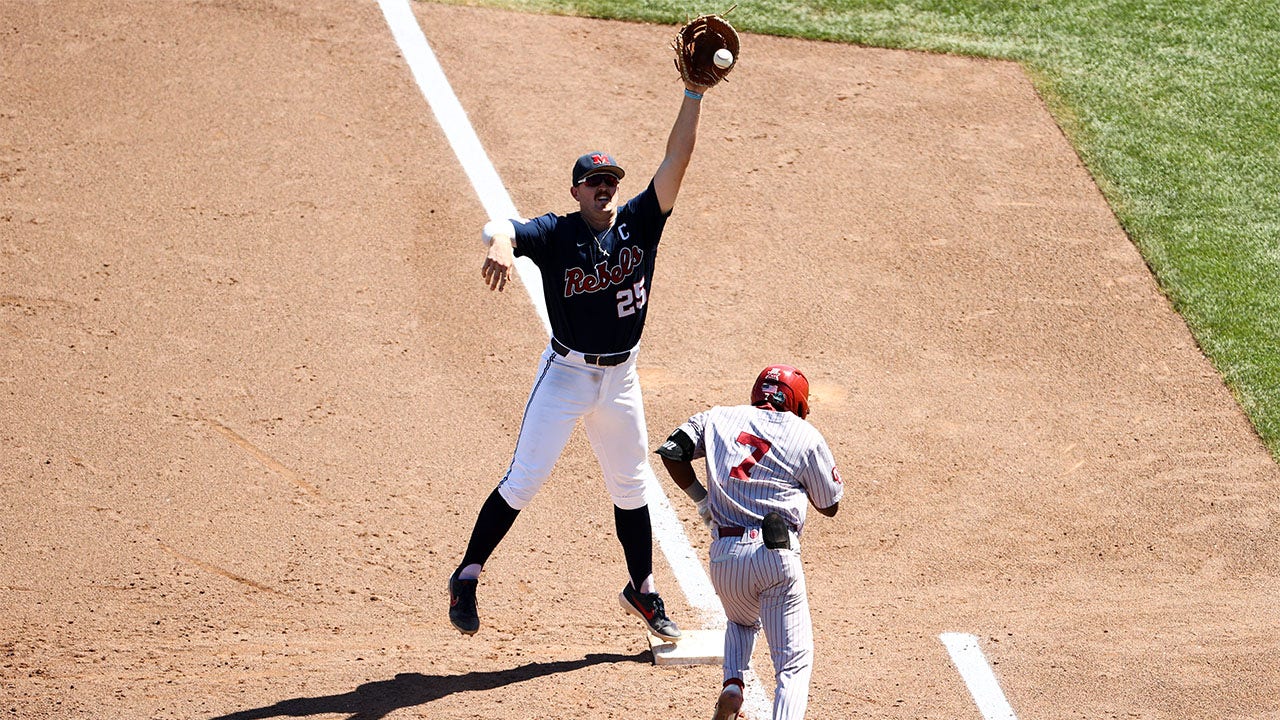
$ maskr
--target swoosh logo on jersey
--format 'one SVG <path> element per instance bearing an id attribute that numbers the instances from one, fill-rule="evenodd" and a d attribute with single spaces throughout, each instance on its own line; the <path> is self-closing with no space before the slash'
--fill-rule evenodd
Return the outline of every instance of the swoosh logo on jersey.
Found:
<path id="1" fill-rule="evenodd" d="M 607 261 L 598 263 L 590 274 L 581 267 L 566 268 L 564 297 L 568 298 L 578 294 L 594 293 L 624 282 L 643 261 L 644 253 L 637 245 L 621 249 L 619 256 L 619 262 L 611 266 Z"/>

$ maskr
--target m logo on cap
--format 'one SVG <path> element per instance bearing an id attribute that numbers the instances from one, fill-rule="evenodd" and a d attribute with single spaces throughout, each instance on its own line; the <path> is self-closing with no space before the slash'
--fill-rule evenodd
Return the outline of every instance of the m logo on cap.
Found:
<path id="1" fill-rule="evenodd" d="M 578 185 L 586 176 L 602 172 L 608 172 L 620 180 L 624 177 L 624 172 L 610 153 L 602 151 L 592 151 L 580 156 L 574 164 L 572 179 L 573 185 Z"/>

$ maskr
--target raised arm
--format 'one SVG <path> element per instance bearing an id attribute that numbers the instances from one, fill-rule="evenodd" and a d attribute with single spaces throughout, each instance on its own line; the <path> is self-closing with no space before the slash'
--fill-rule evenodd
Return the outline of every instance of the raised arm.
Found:
<path id="1" fill-rule="evenodd" d="M 666 213 L 672 210 L 695 146 L 698 126 L 700 117 L 701 96 L 708 88 L 686 84 L 685 94 L 678 114 L 669 136 L 667 143 L 665 156 L 654 176 L 654 185 L 661 210 Z"/>

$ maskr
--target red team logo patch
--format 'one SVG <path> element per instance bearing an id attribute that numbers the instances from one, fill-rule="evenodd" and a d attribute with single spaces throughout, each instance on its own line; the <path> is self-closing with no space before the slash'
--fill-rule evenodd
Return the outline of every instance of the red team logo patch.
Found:
<path id="1" fill-rule="evenodd" d="M 837 469 L 833 467 L 832 474 L 832 479 L 837 485 L 842 485 L 842 480 L 839 473 Z"/>

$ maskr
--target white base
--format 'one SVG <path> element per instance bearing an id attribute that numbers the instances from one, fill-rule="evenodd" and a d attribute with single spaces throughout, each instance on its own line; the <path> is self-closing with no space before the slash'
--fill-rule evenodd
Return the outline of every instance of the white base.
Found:
<path id="1" fill-rule="evenodd" d="M 677 642 L 670 642 L 646 633 L 653 656 L 655 665 L 693 665 L 698 664 L 723 665 L 724 630 L 720 629 L 712 630 L 685 630 L 681 639 Z"/>

